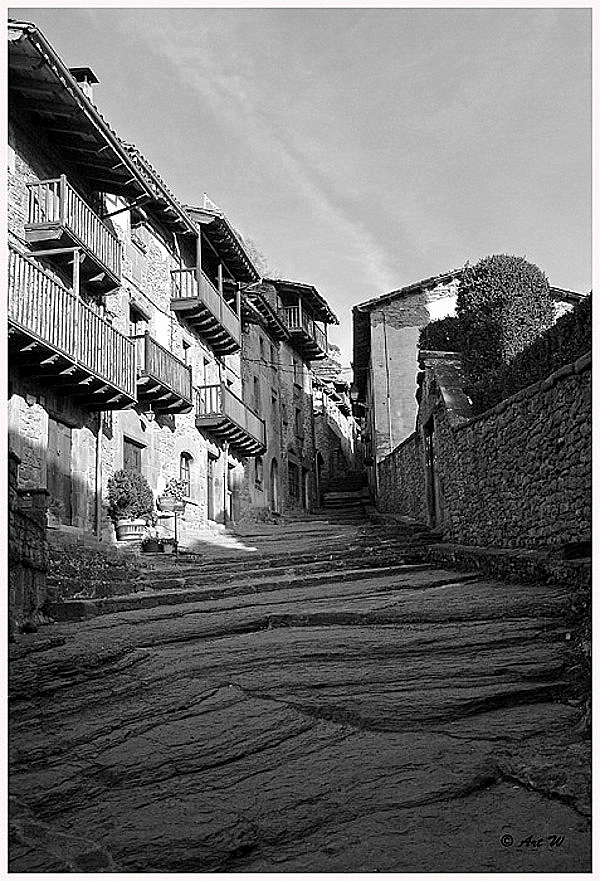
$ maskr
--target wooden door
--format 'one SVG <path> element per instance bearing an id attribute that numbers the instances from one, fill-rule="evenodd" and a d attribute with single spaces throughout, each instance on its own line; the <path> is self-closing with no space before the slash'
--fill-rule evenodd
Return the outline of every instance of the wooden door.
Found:
<path id="1" fill-rule="evenodd" d="M 276 513 L 279 513 L 279 496 L 278 473 L 278 462 L 273 458 L 271 465 L 271 510 Z"/>
<path id="2" fill-rule="evenodd" d="M 216 460 L 209 455 L 207 458 L 207 484 L 206 488 L 207 492 L 207 518 L 211 520 L 215 520 L 215 464 Z"/>
<path id="3" fill-rule="evenodd" d="M 440 525 L 443 519 L 442 502 L 436 462 L 436 443 L 433 416 L 424 427 L 425 454 L 426 474 L 427 504 L 429 519 L 429 525 L 434 528 Z"/>
<path id="4" fill-rule="evenodd" d="M 55 518 L 63 524 L 72 525 L 72 481 L 71 466 L 72 444 L 72 429 L 64 423 L 49 418 L 48 425 L 47 483 L 51 510 Z"/>

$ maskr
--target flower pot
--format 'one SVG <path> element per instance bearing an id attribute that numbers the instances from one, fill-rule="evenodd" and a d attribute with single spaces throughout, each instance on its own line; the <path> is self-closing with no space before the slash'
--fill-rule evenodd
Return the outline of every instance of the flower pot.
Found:
<path id="1" fill-rule="evenodd" d="M 176 547 L 174 543 L 165 543 L 163 546 L 163 553 L 168 554 L 174 554 L 176 549 Z"/>
<path id="2" fill-rule="evenodd" d="M 157 540 L 146 540 L 142 545 L 141 549 L 143 553 L 163 553 L 163 546 L 161 542 Z"/>
<path id="3" fill-rule="evenodd" d="M 146 528 L 146 521 L 143 519 L 122 519 L 116 521 L 115 527 L 116 535 L 118 541 L 134 541 L 143 538 L 144 532 Z"/>
<path id="4" fill-rule="evenodd" d="M 163 495 L 158 498 L 157 503 L 161 511 L 173 513 L 183 513 L 185 510 L 185 501 L 177 500 L 176 497 Z"/>

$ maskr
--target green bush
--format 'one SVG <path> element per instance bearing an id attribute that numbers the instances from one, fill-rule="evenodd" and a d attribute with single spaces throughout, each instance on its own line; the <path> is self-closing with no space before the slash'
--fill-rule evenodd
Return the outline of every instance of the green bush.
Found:
<path id="1" fill-rule="evenodd" d="M 466 266 L 460 281 L 457 298 L 457 316 L 462 344 L 463 364 L 468 381 L 466 391 L 472 399 L 474 412 L 481 412 L 492 405 L 490 394 L 495 397 L 498 388 L 502 389 L 505 367 L 513 358 L 552 324 L 554 316 L 553 302 L 547 278 L 540 269 L 523 258 L 507 255 L 494 255 L 483 259 L 473 267 Z"/>
<path id="2" fill-rule="evenodd" d="M 569 364 L 591 351 L 592 341 L 592 314 L 591 295 L 587 295 L 572 311 L 560 317 L 555 324 L 544 332 L 506 365 L 502 365 L 486 377 L 481 379 L 476 388 L 476 393 L 479 406 L 476 412 L 481 412 L 529 386 L 546 378 L 560 368 Z"/>
<path id="3" fill-rule="evenodd" d="M 146 479 L 136 470 L 123 469 L 114 473 L 108 481 L 108 509 L 111 519 L 115 522 L 120 519 L 127 519 L 148 518 L 152 515 L 154 508 L 154 500 L 152 491 Z"/>
<path id="4" fill-rule="evenodd" d="M 419 339 L 419 349 L 424 350 L 454 352 L 462 352 L 463 346 L 460 323 L 457 316 L 449 316 L 442 319 L 438 319 L 431 322 L 421 329 Z"/>

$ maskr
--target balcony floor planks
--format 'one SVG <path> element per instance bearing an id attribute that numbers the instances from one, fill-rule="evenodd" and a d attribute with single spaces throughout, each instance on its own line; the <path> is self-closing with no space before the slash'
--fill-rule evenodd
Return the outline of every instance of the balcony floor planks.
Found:
<path id="1" fill-rule="evenodd" d="M 80 277 L 83 282 L 93 283 L 98 292 L 109 292 L 120 285 L 120 277 L 111 271 L 97 255 L 76 236 L 69 228 L 57 222 L 50 224 L 26 224 L 25 229 L 25 237 L 33 252 L 47 245 L 50 249 L 55 247 L 58 251 L 63 248 L 80 248 L 85 258 L 80 265 Z M 45 255 L 45 259 L 54 261 L 60 265 L 67 265 L 73 258 L 68 254 L 58 252 L 55 256 L 51 254 Z M 98 276 L 104 276 L 95 282 L 91 281 Z"/>

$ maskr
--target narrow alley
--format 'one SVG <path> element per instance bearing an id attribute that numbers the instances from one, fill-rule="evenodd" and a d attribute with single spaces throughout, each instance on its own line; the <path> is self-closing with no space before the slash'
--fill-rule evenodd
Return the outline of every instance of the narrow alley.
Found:
<path id="1" fill-rule="evenodd" d="M 576 733 L 577 709 L 567 701 L 564 610 L 568 591 L 560 586 L 504 583 L 423 563 L 423 534 L 391 524 L 373 525 L 343 509 L 285 526 L 254 526 L 194 559 L 183 557 L 151 572 L 145 592 L 114 600 L 85 621 L 53 624 L 23 637 L 10 649 L 11 871 L 16 872 L 349 872 L 538 872 L 589 871 L 590 798 L 587 788 L 589 744 Z"/>

